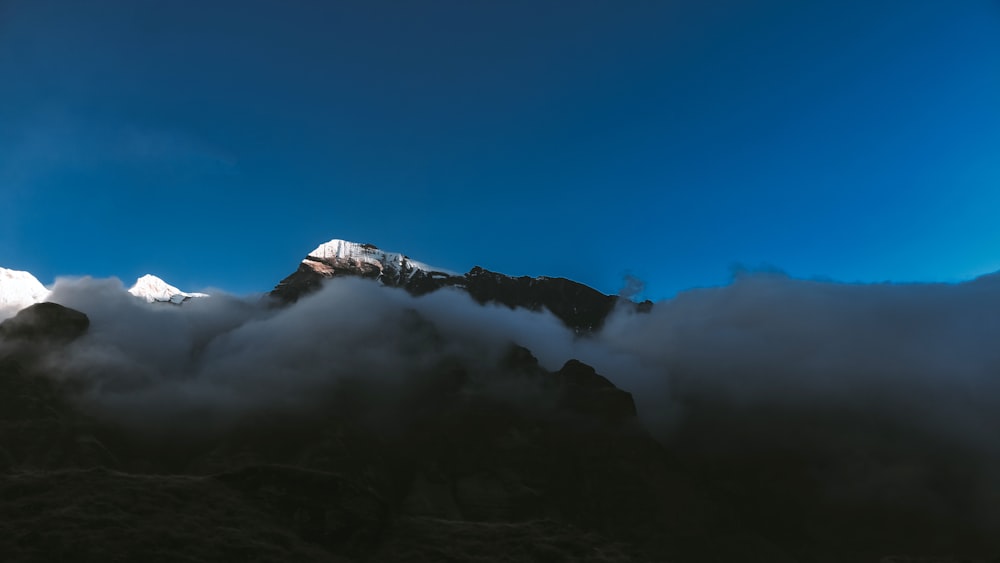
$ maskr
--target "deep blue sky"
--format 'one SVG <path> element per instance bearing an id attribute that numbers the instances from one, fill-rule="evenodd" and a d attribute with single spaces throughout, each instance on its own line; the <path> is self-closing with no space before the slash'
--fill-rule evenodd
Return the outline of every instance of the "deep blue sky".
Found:
<path id="1" fill-rule="evenodd" d="M 734 264 L 780 268 L 795 276 L 868 281 L 955 281 L 1000 268 L 1000 2 L 993 0 L 560 1 L 153 1 L 0 0 L 0 266 L 30 270 L 46 283 L 65 273 L 132 278 L 150 271 L 187 290 L 213 286 L 240 292 L 268 290 L 317 244 L 333 237 L 372 243 L 459 272 L 478 264 L 504 273 L 571 277 L 612 293 L 627 271 L 647 281 L 647 297 L 662 298 L 688 287 L 726 283 Z"/>

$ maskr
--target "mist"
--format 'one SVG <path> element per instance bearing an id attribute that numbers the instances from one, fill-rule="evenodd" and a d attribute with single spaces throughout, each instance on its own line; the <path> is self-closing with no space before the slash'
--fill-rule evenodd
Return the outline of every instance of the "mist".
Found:
<path id="1" fill-rule="evenodd" d="M 637 405 L 654 434 L 679 455 L 703 469 L 773 479 L 773 488 L 815 494 L 836 506 L 859 506 L 857 517 L 870 517 L 887 506 L 987 530 L 1000 526 L 1000 444 L 996 439 L 1000 412 L 1000 279 L 985 277 L 961 284 L 849 284 L 795 279 L 776 273 L 739 274 L 729 286 L 688 291 L 655 306 L 649 314 L 619 313 L 611 318 L 597 339 L 601 346 L 635 361 L 646 370 L 615 372 L 616 366 L 595 361 L 616 383 L 635 392 Z M 665 411 L 671 415 L 656 420 L 653 413 Z M 800 485 L 780 485 L 782 478 Z"/>
<path id="2" fill-rule="evenodd" d="M 180 307 L 142 301 L 128 294 L 118 279 L 59 279 L 49 300 L 87 313 L 92 327 L 83 338 L 48 359 L 55 372 L 81 386 L 80 402 L 91 412 L 149 430 L 161 425 L 175 430 L 198 424 L 220 426 L 260 410 L 309 408 L 319 396 L 331 392 L 341 381 L 351 378 L 382 386 L 386 393 L 445 362 L 458 362 L 475 370 L 492 370 L 513 343 L 533 347 L 546 366 L 557 368 L 574 354 L 574 336 L 553 315 L 478 304 L 462 292 L 448 290 L 420 298 L 361 279 L 338 279 L 289 307 L 277 308 L 263 297 L 239 298 L 217 293 L 209 298 L 188 300 Z"/>
<path id="3" fill-rule="evenodd" d="M 492 370 L 513 343 L 530 348 L 545 369 L 556 370 L 568 359 L 580 359 L 634 396 L 642 425 L 659 441 L 694 460 L 786 464 L 790 454 L 803 466 L 797 470 L 821 482 L 824 496 L 855 501 L 873 499 L 931 510 L 961 513 L 980 522 L 998 522 L 1000 447 L 994 437 L 1000 414 L 1000 280 L 986 277 L 960 284 L 852 284 L 794 279 L 777 273 L 740 273 L 728 286 L 686 291 L 642 314 L 624 306 L 615 311 L 596 335 L 576 336 L 549 313 L 478 304 L 461 291 L 443 290 L 419 297 L 363 279 L 338 278 L 293 305 L 277 308 L 261 297 L 240 298 L 219 294 L 175 306 L 146 303 L 129 295 L 118 280 L 59 279 L 50 300 L 86 312 L 92 321 L 89 333 L 49 360 L 61 377 L 84 383 L 78 400 L 91 412 L 146 431 L 207 433 L 264 410 L 307 410 L 347 380 L 369 382 L 378 390 L 361 408 L 392 418 L 398 389 L 450 362 L 468 366 L 473 373 Z"/>

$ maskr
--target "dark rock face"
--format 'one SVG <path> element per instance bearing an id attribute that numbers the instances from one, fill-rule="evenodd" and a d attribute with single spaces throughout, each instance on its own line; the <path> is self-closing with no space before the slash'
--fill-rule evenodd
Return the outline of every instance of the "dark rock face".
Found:
<path id="1" fill-rule="evenodd" d="M 559 379 L 565 390 L 565 404 L 575 411 L 605 422 L 620 423 L 634 419 L 637 413 L 632 395 L 616 387 L 606 378 L 598 374 L 592 367 L 575 360 L 569 360 L 554 376 Z"/>
<path id="2" fill-rule="evenodd" d="M 589 287 L 567 279 L 542 277 L 532 278 L 525 276 L 515 278 L 489 271 L 477 266 L 465 275 L 461 286 L 479 303 L 495 302 L 514 308 L 520 307 L 536 311 L 544 308 L 549 310 L 566 325 L 580 332 L 588 332 L 598 329 L 619 301 L 618 297 L 605 295 Z"/>
<path id="3" fill-rule="evenodd" d="M 540 367 L 537 358 L 525 347 L 513 344 L 505 357 L 501 359 L 501 367 L 505 370 L 527 376 L 554 394 L 554 402 L 563 408 L 591 422 L 615 425 L 634 421 L 638 414 L 631 394 L 618 388 L 606 378 L 600 375 L 590 366 L 576 360 L 570 360 L 557 372 L 550 373 Z"/>
<path id="4" fill-rule="evenodd" d="M 648 311 L 653 305 L 648 301 L 638 304 L 599 292 L 585 285 L 563 278 L 535 277 L 513 277 L 493 272 L 477 266 L 464 275 L 455 275 L 416 268 L 411 263 L 379 265 L 339 258 L 321 258 L 308 255 L 294 273 L 282 280 L 270 294 L 280 303 L 291 303 L 312 292 L 318 290 L 326 279 L 343 276 L 353 276 L 377 280 L 389 287 L 400 287 L 415 295 L 423 295 L 445 287 L 454 287 L 464 290 L 479 303 L 497 303 L 512 308 L 523 308 L 535 311 L 548 309 L 567 326 L 582 334 L 599 329 L 612 310 L 620 304 L 634 308 L 639 311 Z M 373 245 L 364 246 L 377 250 Z"/>
<path id="5" fill-rule="evenodd" d="M 89 319 L 84 313 L 53 303 L 37 303 L 18 312 L 16 316 L 0 324 L 0 337 L 10 340 L 21 340 L 37 342 L 69 342 L 83 335 L 88 328 L 90 323 Z"/>

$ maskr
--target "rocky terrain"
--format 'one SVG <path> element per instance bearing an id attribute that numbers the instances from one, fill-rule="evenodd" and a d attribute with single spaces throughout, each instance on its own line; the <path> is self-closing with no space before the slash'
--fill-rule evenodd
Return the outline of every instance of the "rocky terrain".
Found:
<path id="1" fill-rule="evenodd" d="M 270 295 L 282 303 L 290 303 L 318 289 L 324 280 L 342 276 L 355 276 L 373 279 L 389 287 L 400 287 L 415 295 L 422 295 L 446 288 L 454 288 L 466 292 L 479 303 L 498 303 L 512 308 L 519 307 L 535 310 L 547 309 L 568 326 L 581 333 L 597 330 L 617 304 L 632 306 L 640 310 L 648 310 L 653 304 L 648 301 L 638 304 L 599 292 L 585 285 L 563 278 L 537 277 L 513 277 L 490 271 L 478 266 L 463 275 L 454 274 L 410 259 L 402 254 L 383 251 L 373 245 L 334 240 L 318 247 L 303 259 L 297 270 L 280 282 Z"/>
<path id="2" fill-rule="evenodd" d="M 215 426 L 192 422 L 213 419 L 195 407 L 164 423 L 122 416 L 109 404 L 87 400 L 103 386 L 118 392 L 138 383 L 85 377 L 64 363 L 105 326 L 81 312 L 55 303 L 38 303 L 0 324 L 0 561 L 49 562 L 167 561 L 492 562 L 609 562 L 994 563 L 1000 560 L 1000 537 L 983 510 L 971 470 L 984 462 L 948 438 L 897 426 L 877 411 L 858 409 L 845 427 L 843 411 L 791 411 L 679 390 L 681 417 L 669 436 L 653 438 L 642 423 L 634 397 L 585 363 L 571 359 L 557 369 L 545 369 L 527 343 L 510 343 L 501 356 L 479 362 L 444 353 L 390 381 L 360 367 L 311 392 L 308 403 L 265 402 Z M 476 300 L 526 309 L 547 308 L 581 338 L 602 324 L 618 299 L 563 279 L 506 277 L 477 268 L 459 277 L 365 245 L 339 246 L 324 257 L 322 246 L 271 294 L 283 307 L 322 306 L 305 298 L 335 276 L 358 276 L 421 295 L 449 287 L 468 292 Z M 443 334 L 417 311 L 406 312 L 406 332 L 423 336 L 407 345 L 448 350 Z M 183 298 L 167 304 L 144 299 L 140 305 L 174 312 L 192 306 Z M 835 436 L 841 443 L 821 443 L 812 436 Z M 885 435 L 895 446 L 880 450 Z"/>

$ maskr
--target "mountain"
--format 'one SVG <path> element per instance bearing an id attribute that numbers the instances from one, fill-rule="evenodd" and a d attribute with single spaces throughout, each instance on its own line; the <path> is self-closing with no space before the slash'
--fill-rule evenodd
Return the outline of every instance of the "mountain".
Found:
<path id="1" fill-rule="evenodd" d="M 341 276 L 356 276 L 374 279 L 387 286 L 405 288 L 416 294 L 426 293 L 444 285 L 445 281 L 457 277 L 454 273 L 413 260 L 400 253 L 382 251 L 374 245 L 358 243 L 335 239 L 321 245 L 306 255 L 295 272 L 280 282 L 272 292 L 273 296 L 286 303 L 294 302 L 303 296 L 318 289 L 325 279 Z"/>
<path id="2" fill-rule="evenodd" d="M 463 290 L 479 303 L 499 303 L 511 308 L 523 308 L 535 311 L 546 309 L 579 334 L 597 330 L 617 304 L 622 303 L 641 311 L 648 310 L 653 304 L 647 301 L 639 304 L 601 293 L 585 285 L 563 278 L 519 276 L 514 277 L 490 271 L 478 266 L 463 274 L 458 274 L 414 260 L 401 253 L 384 251 L 373 245 L 335 239 L 320 245 L 304 257 L 296 271 L 281 281 L 270 294 L 281 303 L 291 303 L 318 289 L 326 279 L 343 276 L 356 276 L 373 279 L 387 286 L 402 288 L 414 295 L 423 295 L 448 286 Z"/>
<path id="3" fill-rule="evenodd" d="M 32 305 L 47 300 L 51 292 L 29 272 L 0 268 L 0 318 L 7 317 Z M 128 291 L 133 295 L 151 303 L 156 302 L 166 302 L 178 304 L 192 298 L 207 297 L 208 294 L 183 291 L 167 283 L 159 277 L 147 274 L 139 278 Z"/>
<path id="4" fill-rule="evenodd" d="M 28 306 L 45 300 L 50 293 L 30 272 L 0 268 L 0 316 L 5 310 L 15 312 Z"/>
<path id="5" fill-rule="evenodd" d="M 163 280 L 151 274 L 147 274 L 137 279 L 134 285 L 128 290 L 132 295 L 142 298 L 150 303 L 157 302 L 166 302 L 179 304 L 191 298 L 206 297 L 209 295 L 202 293 L 193 293 L 185 292 L 173 286 L 168 284 Z"/>
<path id="6" fill-rule="evenodd" d="M 94 317 L 52 302 L 32 305 L 0 324 L 0 561 L 279 561 L 371 563 L 442 561 L 639 563 L 745 561 L 751 563 L 998 563 L 1000 556 L 993 511 L 980 513 L 979 498 L 1000 499 L 977 479 L 977 467 L 996 468 L 994 449 L 981 456 L 942 434 L 895 420 L 877 403 L 873 412 L 851 405 L 803 409 L 691 389 L 690 380 L 714 373 L 674 370 L 670 395 L 652 415 L 672 417 L 670 435 L 654 439 L 644 428 L 645 403 L 592 367 L 572 358 L 555 365 L 541 364 L 529 347 L 545 347 L 544 339 L 507 345 L 492 354 L 455 354 L 458 343 L 422 316 L 401 313 L 405 326 L 377 324 L 373 332 L 350 341 L 312 322 L 338 313 L 299 299 L 333 276 L 362 276 L 418 295 L 446 287 L 510 307 L 547 308 L 579 331 L 593 330 L 613 307 L 633 305 L 569 280 L 504 276 L 478 267 L 459 275 L 368 245 L 334 240 L 315 249 L 273 293 L 296 315 L 256 308 L 245 317 L 226 312 L 208 324 L 199 310 L 153 306 L 180 315 L 147 315 L 141 323 L 193 313 L 192 346 L 158 354 L 159 330 L 133 334 L 135 317 L 119 327 L 104 311 Z M 179 302 L 195 296 L 147 275 L 131 291 L 147 301 Z M 756 377 L 757 366 L 733 366 L 737 376 Z M 273 361 L 257 361 L 256 348 L 267 348 Z M 379 344 L 382 329 L 397 330 Z"/>

